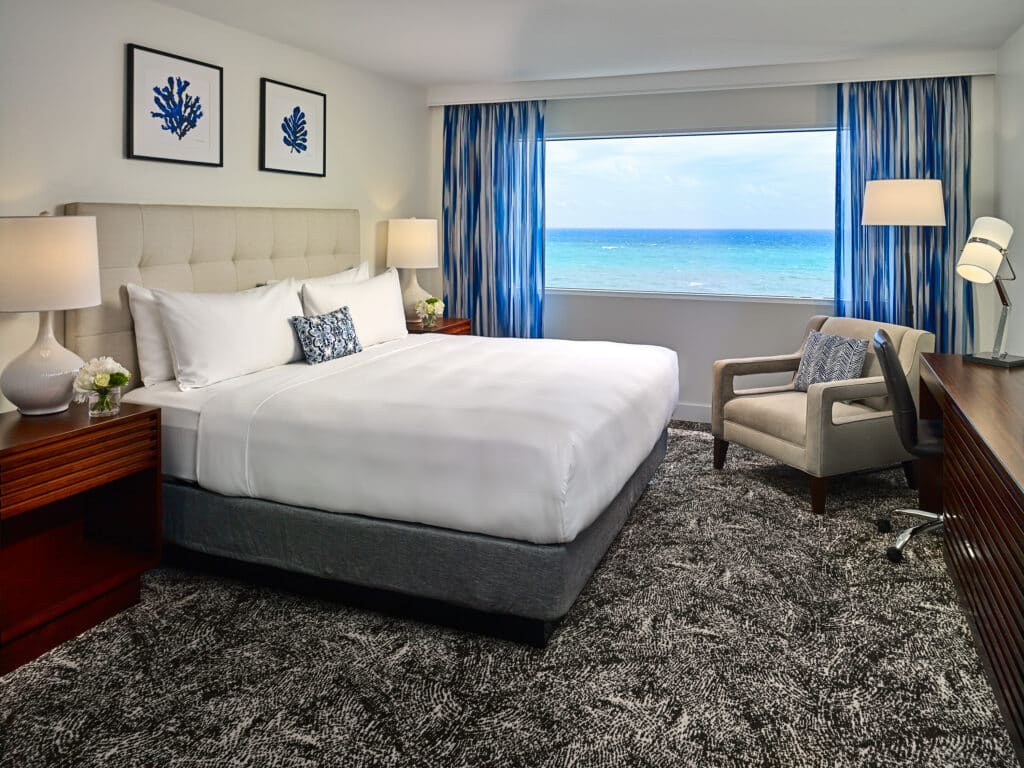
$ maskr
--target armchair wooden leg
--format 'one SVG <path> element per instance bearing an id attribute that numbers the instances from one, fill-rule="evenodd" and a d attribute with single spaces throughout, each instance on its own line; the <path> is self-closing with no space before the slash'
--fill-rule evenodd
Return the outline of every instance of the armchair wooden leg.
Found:
<path id="1" fill-rule="evenodd" d="M 713 467 L 716 469 L 722 469 L 725 462 L 729 443 L 717 437 L 714 437 L 713 442 Z"/>
<path id="2" fill-rule="evenodd" d="M 912 490 L 918 490 L 919 486 L 918 473 L 918 465 L 916 461 L 907 461 L 902 463 L 902 466 L 908 486 Z"/>
<path id="3" fill-rule="evenodd" d="M 827 478 L 821 477 L 810 476 L 810 484 L 812 507 L 812 512 L 815 514 L 824 515 L 827 486 Z"/>

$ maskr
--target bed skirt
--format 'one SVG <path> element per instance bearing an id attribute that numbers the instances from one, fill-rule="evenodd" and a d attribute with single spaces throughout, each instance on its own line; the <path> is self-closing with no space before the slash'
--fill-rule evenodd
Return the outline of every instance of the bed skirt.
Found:
<path id="1" fill-rule="evenodd" d="M 667 429 L 609 506 L 572 543 L 543 545 L 419 524 L 304 508 L 258 499 L 223 496 L 183 482 L 164 479 L 164 538 L 171 544 L 187 550 L 332 581 L 432 600 L 473 611 L 551 623 L 566 615 L 625 522 L 666 452 Z"/>

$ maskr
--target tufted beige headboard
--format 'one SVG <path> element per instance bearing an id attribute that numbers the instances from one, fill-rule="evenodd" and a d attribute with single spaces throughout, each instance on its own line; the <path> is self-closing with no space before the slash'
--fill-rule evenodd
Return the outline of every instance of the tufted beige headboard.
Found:
<path id="1" fill-rule="evenodd" d="M 190 291 L 227 292 L 251 288 L 270 279 L 326 275 L 360 263 L 360 226 L 358 210 L 302 209 L 87 203 L 71 203 L 64 206 L 64 214 L 97 217 L 102 305 L 65 313 L 65 345 L 85 359 L 109 354 L 131 370 L 133 384 L 140 382 L 136 350 L 125 284 L 134 283 L 153 288 Z"/>

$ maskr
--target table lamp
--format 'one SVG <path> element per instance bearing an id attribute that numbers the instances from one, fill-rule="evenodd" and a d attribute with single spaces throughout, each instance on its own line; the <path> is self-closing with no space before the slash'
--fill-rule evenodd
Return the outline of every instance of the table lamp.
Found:
<path id="1" fill-rule="evenodd" d="M 417 319 L 415 308 L 416 302 L 431 297 L 418 283 L 416 270 L 422 268 L 435 268 L 439 266 L 438 253 L 437 219 L 389 219 L 388 225 L 387 266 L 407 269 L 412 273 L 403 292 L 403 303 L 407 319 Z"/>
<path id="2" fill-rule="evenodd" d="M 1024 357 L 1009 355 L 1002 351 L 1005 337 L 1005 330 L 1011 304 L 1003 283 L 1005 279 L 1017 279 L 1006 254 L 1013 232 L 1012 226 L 1005 221 L 992 217 L 980 217 L 975 222 L 957 264 L 956 271 L 964 279 L 977 284 L 994 283 L 1002 305 L 992 352 L 964 355 L 965 359 L 978 363 L 1010 368 L 1024 365 Z M 1010 270 L 1011 276 L 1003 279 L 998 273 L 1004 261 Z"/>
<path id="3" fill-rule="evenodd" d="M 899 226 L 903 227 L 946 226 L 945 207 L 941 179 L 891 179 L 867 181 L 865 188 L 861 225 L 876 226 Z M 908 241 L 903 250 L 903 266 L 905 277 L 905 298 L 908 315 L 908 325 L 915 327 L 916 321 L 913 299 L 914 291 L 912 276 L 910 246 Z"/>
<path id="4" fill-rule="evenodd" d="M 84 360 L 59 344 L 54 335 L 54 311 L 99 305 L 101 301 L 99 277 L 96 221 L 94 217 L 2 217 L 0 224 L 0 312 L 39 312 L 39 329 L 34 343 L 28 350 L 12 360 L 0 375 L 0 390 L 24 415 L 43 415 L 66 410 L 73 396 L 72 384 Z"/>

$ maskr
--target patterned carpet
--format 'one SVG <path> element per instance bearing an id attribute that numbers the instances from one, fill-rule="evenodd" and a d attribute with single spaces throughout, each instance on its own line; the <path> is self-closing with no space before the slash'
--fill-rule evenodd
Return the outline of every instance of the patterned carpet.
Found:
<path id="1" fill-rule="evenodd" d="M 547 649 L 543 651 L 187 571 L 161 568 L 147 576 L 142 604 L 0 680 L 0 766 L 204 766 L 744 766 L 948 766 L 956 768 L 1014 766 L 1013 755 L 943 565 L 938 539 L 917 543 L 903 565 L 891 566 L 882 555 L 889 539 L 873 529 L 878 510 L 914 503 L 898 471 L 867 474 L 836 483 L 826 519 L 810 516 L 804 482 L 795 474 L 733 445 L 725 473 L 712 471 L 709 434 L 675 424 L 666 459 L 621 536 Z"/>

